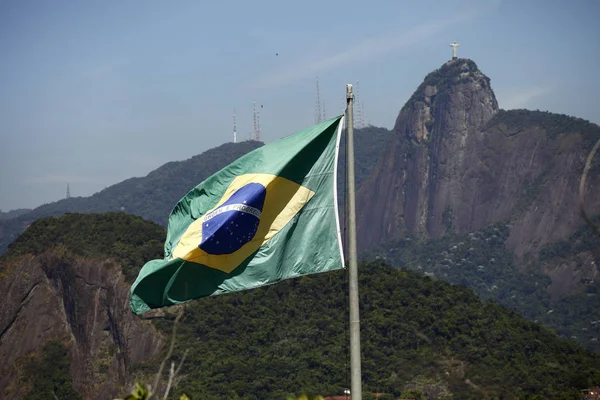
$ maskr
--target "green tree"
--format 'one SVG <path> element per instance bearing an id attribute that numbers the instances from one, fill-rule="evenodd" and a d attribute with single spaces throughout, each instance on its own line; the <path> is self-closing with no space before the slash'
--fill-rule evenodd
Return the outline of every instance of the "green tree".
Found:
<path id="1" fill-rule="evenodd" d="M 32 388 L 26 396 L 24 400 L 47 400 L 56 398 L 60 399 L 79 400 L 84 398 L 72 389 L 72 379 L 69 371 L 70 365 L 70 357 L 69 350 L 61 341 L 51 341 L 44 347 L 42 359 L 35 359 L 29 362 L 25 368 L 25 377 L 32 382 Z"/>

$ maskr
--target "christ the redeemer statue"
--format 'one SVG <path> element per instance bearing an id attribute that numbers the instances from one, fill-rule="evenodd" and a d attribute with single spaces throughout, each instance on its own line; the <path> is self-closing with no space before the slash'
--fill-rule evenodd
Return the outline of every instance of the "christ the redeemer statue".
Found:
<path id="1" fill-rule="evenodd" d="M 461 46 L 460 45 L 454 41 L 454 42 L 449 45 L 449 46 L 453 48 L 453 55 L 452 60 L 456 60 L 457 58 L 457 47 Z"/>

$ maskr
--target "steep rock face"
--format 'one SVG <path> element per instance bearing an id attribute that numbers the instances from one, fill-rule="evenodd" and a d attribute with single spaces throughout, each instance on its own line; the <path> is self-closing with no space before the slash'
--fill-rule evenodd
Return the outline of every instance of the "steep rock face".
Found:
<path id="1" fill-rule="evenodd" d="M 471 60 L 458 59 L 447 63 L 438 70 L 428 76 L 399 114 L 394 128 L 395 136 L 376 170 L 358 192 L 357 199 L 360 248 L 366 248 L 406 231 L 419 235 L 438 236 L 445 231 L 444 219 L 457 214 L 463 217 L 455 219 L 467 230 L 472 225 L 465 214 L 477 200 L 477 194 L 468 189 L 478 184 L 470 172 L 478 163 L 476 151 L 482 140 L 481 129 L 498 111 L 498 105 L 488 80 Z"/>
<path id="2" fill-rule="evenodd" d="M 500 111 L 489 81 L 471 60 L 459 59 L 447 63 L 429 75 L 402 109 L 396 121 L 393 139 L 374 172 L 361 187 L 357 194 L 359 248 L 364 250 L 399 235 L 410 234 L 423 237 L 437 237 L 448 231 L 466 233 L 503 220 L 511 222 L 511 233 L 505 245 L 520 258 L 536 253 L 543 245 L 565 238 L 582 224 L 577 207 L 577 187 L 585 159 L 594 142 L 600 135 L 600 128 L 581 120 L 549 113 L 522 111 Z M 597 174 L 590 174 L 587 190 L 586 208 L 591 215 L 600 212 L 600 199 L 596 188 L 600 182 Z"/>
<path id="3" fill-rule="evenodd" d="M 586 158 L 596 139 L 600 137 L 600 127 L 568 117 L 539 113 L 539 122 L 519 121 L 519 112 L 508 112 L 496 118 L 484 133 L 486 137 L 486 149 L 481 155 L 483 162 L 491 169 L 490 182 L 497 194 L 493 207 L 503 210 L 495 218 L 510 220 L 510 235 L 506 243 L 507 248 L 513 251 L 518 259 L 523 259 L 528 255 L 535 256 L 544 245 L 565 239 L 584 223 L 578 210 L 578 190 L 580 177 Z M 600 212 L 600 197 L 597 189 L 600 182 L 600 176 L 594 167 L 595 172 L 590 174 L 586 187 L 586 209 L 591 216 Z M 594 165 L 600 165 L 597 159 Z"/>
<path id="4" fill-rule="evenodd" d="M 68 344 L 71 349 L 71 373 L 74 389 L 88 399 L 103 399 L 116 397 L 119 386 L 129 382 L 127 366 L 156 355 L 162 347 L 162 340 L 150 323 L 133 316 L 128 307 L 128 288 L 117 265 L 108 260 L 87 260 L 70 256 L 59 250 L 53 250 L 36 257 L 24 256 L 5 269 L 0 279 L 0 293 L 5 294 L 0 309 L 0 393 L 2 398 L 16 399 L 23 395 L 17 381 L 20 369 L 29 355 L 40 353 L 48 340 L 60 340 Z"/>

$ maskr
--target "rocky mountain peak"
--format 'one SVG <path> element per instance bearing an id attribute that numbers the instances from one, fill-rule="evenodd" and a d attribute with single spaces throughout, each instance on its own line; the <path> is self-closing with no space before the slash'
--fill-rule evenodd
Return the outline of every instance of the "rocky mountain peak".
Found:
<path id="1" fill-rule="evenodd" d="M 577 212 L 576 195 L 579 176 L 586 156 L 593 145 L 597 130 L 570 117 L 524 110 L 500 112 L 489 78 L 469 59 L 458 59 L 447 62 L 427 76 L 401 110 L 395 123 L 394 134 L 372 175 L 362 184 L 357 193 L 359 248 L 366 249 L 395 237 L 414 236 L 424 238 L 434 238 L 449 233 L 464 234 L 499 221 L 511 221 L 511 233 L 506 245 L 520 258 L 529 253 L 535 257 L 541 246 L 571 235 L 582 222 Z M 599 203 L 591 196 L 587 208 L 593 213 Z"/>
<path id="2" fill-rule="evenodd" d="M 473 128 L 481 127 L 491 119 L 499 110 L 495 95 L 490 85 L 490 79 L 481 72 L 474 61 L 462 58 L 448 61 L 436 70 L 428 74 L 402 109 L 395 124 L 396 132 L 403 134 L 419 143 L 429 140 L 432 136 L 434 131 L 445 131 L 466 132 L 466 126 Z"/>

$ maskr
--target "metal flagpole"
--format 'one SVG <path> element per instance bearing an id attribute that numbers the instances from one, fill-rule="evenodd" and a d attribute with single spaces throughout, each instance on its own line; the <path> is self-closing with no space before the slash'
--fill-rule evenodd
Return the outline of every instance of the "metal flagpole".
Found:
<path id="1" fill-rule="evenodd" d="M 351 376 L 351 400 L 362 400 L 361 377 L 360 325 L 359 310 L 357 253 L 356 234 L 355 186 L 354 157 L 353 107 L 354 99 L 353 88 L 351 84 L 346 84 L 346 98 L 347 106 L 346 113 L 347 117 L 346 124 L 346 133 L 347 137 L 346 150 L 347 191 L 348 209 L 347 224 L 348 222 L 348 253 L 349 275 L 350 331 L 350 354 Z"/>

